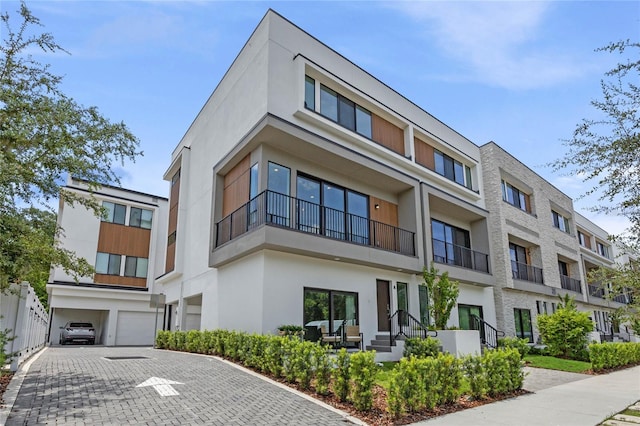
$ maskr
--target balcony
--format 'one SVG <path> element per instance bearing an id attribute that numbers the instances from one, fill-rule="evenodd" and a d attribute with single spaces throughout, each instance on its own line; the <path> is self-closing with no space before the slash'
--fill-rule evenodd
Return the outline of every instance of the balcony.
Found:
<path id="1" fill-rule="evenodd" d="M 567 276 L 565 275 L 560 275 L 561 286 L 563 289 L 573 291 L 578 293 L 582 293 L 581 285 L 581 281 Z"/>
<path id="2" fill-rule="evenodd" d="M 588 288 L 589 294 L 593 297 L 604 299 L 605 297 L 605 293 L 604 288 L 597 284 L 588 284 Z"/>
<path id="3" fill-rule="evenodd" d="M 515 279 L 528 281 L 533 282 L 539 284 L 544 284 L 543 276 L 543 272 L 542 268 L 537 267 L 523 263 L 515 261 L 511 261 L 512 277 Z"/>
<path id="4" fill-rule="evenodd" d="M 625 294 L 619 294 L 612 297 L 613 300 L 619 303 L 626 304 L 630 303 L 630 301 Z"/>
<path id="5" fill-rule="evenodd" d="M 331 208 L 271 191 L 264 191 L 216 224 L 216 248 L 252 230 L 265 225 L 280 227 L 335 240 L 344 241 L 360 245 L 373 247 L 409 256 L 415 256 L 415 233 L 410 231 Z"/>
<path id="6" fill-rule="evenodd" d="M 436 239 L 432 239 L 433 250 L 434 254 L 434 262 L 453 265 L 482 272 L 489 273 L 489 255 L 472 250 L 466 247 L 449 243 Z"/>

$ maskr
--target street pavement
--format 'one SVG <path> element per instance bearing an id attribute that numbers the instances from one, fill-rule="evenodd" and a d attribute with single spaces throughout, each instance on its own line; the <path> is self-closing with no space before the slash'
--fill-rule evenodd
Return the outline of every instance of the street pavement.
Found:
<path id="1" fill-rule="evenodd" d="M 127 424 L 176 425 L 206 424 L 211 425 L 346 425 L 351 418 L 345 413 L 312 401 L 305 395 L 292 391 L 280 384 L 260 378 L 253 373 L 212 357 L 143 348 L 76 346 L 48 347 L 30 364 L 5 425 L 33 425 L 40 424 L 63 425 L 123 425 Z M 119 358 L 110 360 L 105 357 Z"/>

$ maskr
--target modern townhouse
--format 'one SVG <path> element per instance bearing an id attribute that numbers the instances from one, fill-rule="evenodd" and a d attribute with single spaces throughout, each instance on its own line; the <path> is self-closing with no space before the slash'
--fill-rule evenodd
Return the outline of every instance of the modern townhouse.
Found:
<path id="1" fill-rule="evenodd" d="M 106 216 L 102 218 L 95 215 L 93 211 L 77 204 L 73 206 L 60 202 L 57 222 L 64 231 L 58 242 L 62 248 L 72 251 L 95 266 L 95 274 L 90 277 L 81 277 L 78 282 L 60 267 L 52 269 L 47 289 L 50 308 L 48 341 L 52 344 L 59 344 L 60 328 L 70 321 L 89 322 L 95 327 L 96 343 L 108 345 L 152 345 L 155 329 L 156 311 L 150 307 L 150 295 L 153 291 L 154 277 L 159 276 L 164 265 L 164 248 L 168 210 L 168 199 L 161 197 L 106 185 L 94 192 L 90 192 L 85 182 L 75 179 L 69 179 L 64 190 L 81 196 L 94 196 L 106 211 Z M 157 324 L 162 325 L 161 316 Z"/>
<path id="2" fill-rule="evenodd" d="M 587 274 L 593 268 L 614 266 L 612 246 L 605 231 L 581 215 L 574 211 L 572 199 L 552 185 L 492 141 L 480 147 L 484 176 L 484 192 L 486 205 L 490 211 L 491 251 L 494 259 L 495 299 L 498 328 L 508 335 L 514 335 L 535 342 L 540 337 L 535 323 L 537 315 L 554 313 L 560 296 L 569 295 L 575 299 L 579 310 L 589 311 L 598 331 L 610 333 L 611 329 L 610 313 L 623 304 L 607 298 L 607 285 L 587 281 Z"/>
<path id="3" fill-rule="evenodd" d="M 471 315 L 477 315 L 495 325 L 492 261 L 489 256 L 489 215 L 484 203 L 480 148 L 362 69 L 270 9 L 263 18 L 174 151 L 164 178 L 171 184 L 165 272 L 156 279 L 156 291 L 166 293 L 168 305 L 165 326 L 171 329 L 232 329 L 273 334 L 281 324 L 305 324 L 308 339 L 320 339 L 320 332 L 331 333 L 346 325 L 357 325 L 368 346 L 379 334 L 388 335 L 397 311 L 408 312 L 417 321 L 427 322 L 426 291 L 422 285 L 422 267 L 434 262 L 439 270 L 462 282 L 459 303 L 450 324 L 471 329 Z M 407 316 L 399 322 L 414 321 Z"/>

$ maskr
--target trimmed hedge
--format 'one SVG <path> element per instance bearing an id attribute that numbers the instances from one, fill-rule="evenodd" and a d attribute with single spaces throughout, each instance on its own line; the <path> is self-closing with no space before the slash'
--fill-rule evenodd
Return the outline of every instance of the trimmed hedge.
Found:
<path id="1" fill-rule="evenodd" d="M 373 391 L 378 367 L 375 362 L 375 351 L 350 354 L 344 349 L 339 351 L 335 360 L 329 356 L 328 347 L 315 343 L 301 340 L 296 336 L 278 336 L 253 334 L 224 330 L 203 331 L 192 330 L 188 331 L 158 331 L 156 338 L 156 348 L 222 356 L 264 373 L 270 374 L 277 378 L 282 378 L 291 383 L 296 383 L 303 389 L 313 388 L 317 394 L 328 395 L 332 377 L 333 391 L 341 401 L 351 401 L 357 410 L 364 411 L 369 410 L 373 403 Z"/>
<path id="2" fill-rule="evenodd" d="M 602 370 L 640 363 L 640 343 L 594 343 L 589 346 L 589 359 L 592 365 L 593 371 L 602 371 Z"/>
<path id="3" fill-rule="evenodd" d="M 523 359 L 531 350 L 531 346 L 530 348 L 528 339 L 523 339 L 515 337 L 501 337 L 503 338 L 498 338 L 497 343 L 498 348 L 513 348 L 517 349 Z"/>
<path id="4" fill-rule="evenodd" d="M 403 356 L 408 358 L 413 355 L 419 358 L 430 357 L 437 356 L 440 352 L 440 341 L 429 336 L 425 339 L 419 338 L 409 338 L 405 340 Z"/>
<path id="5" fill-rule="evenodd" d="M 436 357 L 419 358 L 418 357 L 402 358 L 392 373 L 388 395 L 388 407 L 391 414 L 398 417 L 407 412 L 415 412 L 426 408 L 432 409 L 439 405 L 454 403 L 461 396 L 462 382 L 466 380 L 469 384 L 472 396 L 477 399 L 514 391 L 522 388 L 524 376 L 520 354 L 514 347 L 500 350 L 488 351 L 480 356 L 470 356 L 462 360 L 449 355 L 440 354 Z"/>

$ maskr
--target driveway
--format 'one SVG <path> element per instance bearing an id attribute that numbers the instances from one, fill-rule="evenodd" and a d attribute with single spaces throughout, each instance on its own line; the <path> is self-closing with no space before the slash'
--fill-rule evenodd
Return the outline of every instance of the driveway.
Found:
<path id="1" fill-rule="evenodd" d="M 47 348 L 32 364 L 24 380 L 7 421 L 7 425 L 39 424 L 78 425 L 84 424 L 99 425 L 144 424 L 273 425 L 293 424 L 300 425 L 345 425 L 348 421 L 343 413 L 315 403 L 301 395 L 215 358 L 196 355 L 141 348 L 68 346 Z"/>

